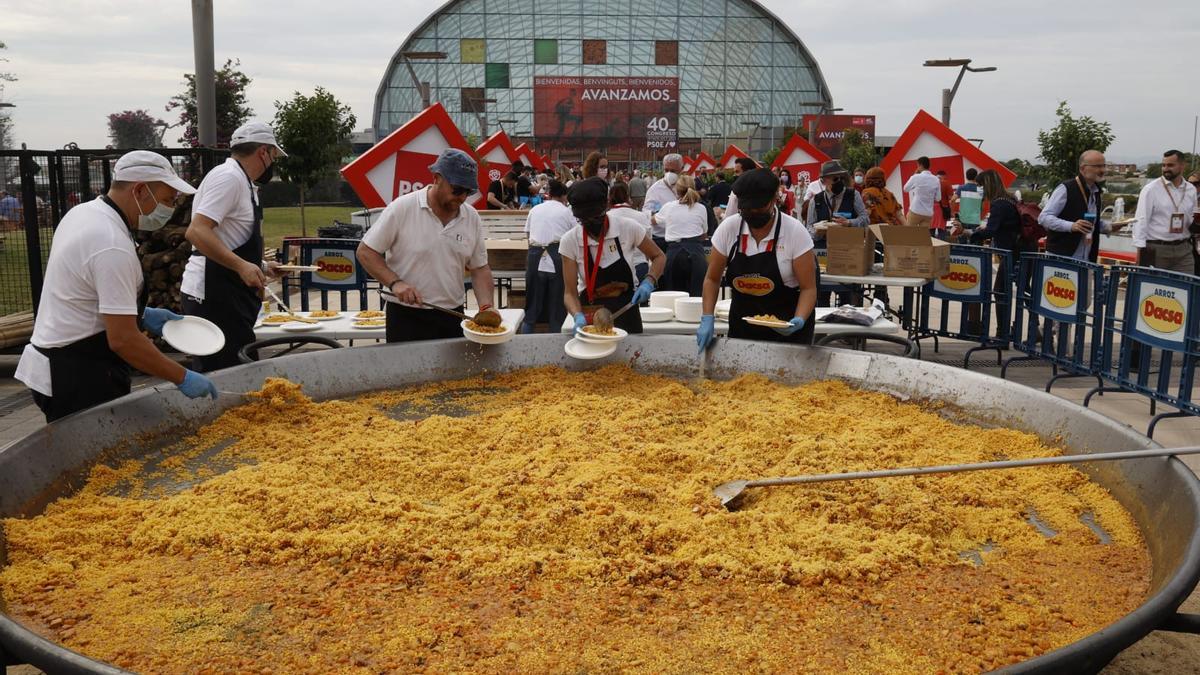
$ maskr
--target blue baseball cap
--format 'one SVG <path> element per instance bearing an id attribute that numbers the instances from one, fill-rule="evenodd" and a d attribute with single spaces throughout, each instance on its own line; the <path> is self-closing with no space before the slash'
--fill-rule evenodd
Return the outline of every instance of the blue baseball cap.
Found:
<path id="1" fill-rule="evenodd" d="M 478 167 L 476 162 L 469 154 L 462 150 L 453 148 L 448 148 L 442 152 L 434 163 L 428 167 L 430 171 L 441 175 L 452 185 L 456 187 L 478 189 Z"/>

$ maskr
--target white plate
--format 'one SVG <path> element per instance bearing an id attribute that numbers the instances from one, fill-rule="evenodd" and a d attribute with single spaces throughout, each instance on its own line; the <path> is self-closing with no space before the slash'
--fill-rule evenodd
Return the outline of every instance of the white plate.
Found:
<path id="1" fill-rule="evenodd" d="M 289 332 L 313 332 L 321 329 L 321 325 L 318 323 L 310 323 L 294 321 L 280 326 L 281 330 Z"/>
<path id="2" fill-rule="evenodd" d="M 665 307 L 641 307 L 639 310 L 643 322 L 666 322 L 671 320 L 674 316 L 673 310 Z"/>
<path id="3" fill-rule="evenodd" d="M 684 297 L 676 300 L 674 307 L 674 314 L 677 321 L 688 323 L 699 323 L 703 313 L 703 299 L 699 297 Z"/>
<path id="4" fill-rule="evenodd" d="M 374 325 L 362 325 L 359 321 L 355 321 L 351 325 L 355 328 L 370 330 L 381 330 L 386 328 L 386 324 Z"/>
<path id="5" fill-rule="evenodd" d="M 319 267 L 316 265 L 294 265 L 286 264 L 277 266 L 276 270 L 283 272 L 314 272 L 319 271 Z"/>
<path id="6" fill-rule="evenodd" d="M 722 300 L 718 300 L 715 306 L 715 314 L 724 314 L 728 315 L 730 311 L 731 307 L 732 299 L 726 299 Z"/>
<path id="7" fill-rule="evenodd" d="M 660 307 L 670 309 L 674 312 L 674 304 L 676 299 L 688 297 L 687 292 L 677 291 L 655 291 L 651 293 L 649 307 Z"/>
<path id="8" fill-rule="evenodd" d="M 217 325 L 203 318 L 195 316 L 186 316 L 182 319 L 169 321 L 164 324 L 162 331 L 162 338 L 173 347 L 183 353 L 196 356 L 204 356 L 213 354 L 221 350 L 225 344 L 225 336 Z"/>
<path id="9" fill-rule="evenodd" d="M 787 322 L 777 322 L 765 321 L 749 317 L 743 317 L 743 320 L 752 325 L 769 328 L 787 328 L 791 325 Z"/>
<path id="10" fill-rule="evenodd" d="M 572 358 L 583 360 L 593 360 L 606 357 L 614 353 L 617 347 L 617 343 L 611 342 L 606 345 L 600 343 L 585 341 L 576 338 L 567 342 L 564 347 L 565 353 Z"/>
<path id="11" fill-rule="evenodd" d="M 628 334 L 626 330 L 614 326 L 615 335 L 610 336 L 590 334 L 581 329 L 576 330 L 576 338 L 589 342 L 602 343 L 615 343 L 625 338 Z"/>
<path id="12" fill-rule="evenodd" d="M 473 330 L 467 327 L 467 321 L 464 320 L 459 323 L 463 331 L 463 335 L 467 340 L 481 344 L 500 344 L 511 340 L 515 333 L 515 331 L 512 325 L 504 322 L 500 323 L 505 332 L 501 333 L 486 333 Z"/>
<path id="13" fill-rule="evenodd" d="M 341 312 L 336 315 L 331 317 L 317 316 L 312 316 L 312 312 L 298 312 L 297 314 L 302 317 L 307 318 L 318 321 L 327 321 L 336 320 L 342 318 Z"/>

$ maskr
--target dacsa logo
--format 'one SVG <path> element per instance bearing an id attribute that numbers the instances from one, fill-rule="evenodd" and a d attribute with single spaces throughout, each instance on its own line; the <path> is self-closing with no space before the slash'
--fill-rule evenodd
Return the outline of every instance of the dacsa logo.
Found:
<path id="1" fill-rule="evenodd" d="M 1143 298 L 1141 302 L 1141 314 L 1146 324 L 1156 332 L 1167 334 L 1177 332 L 1183 328 L 1186 315 L 1183 305 L 1174 297 L 1174 292 L 1162 289 L 1155 289 L 1154 293 Z"/>
<path id="2" fill-rule="evenodd" d="M 758 296 L 765 296 L 771 293 L 775 288 L 774 282 L 768 278 L 757 274 L 738 276 L 733 281 L 733 287 L 736 291 L 747 295 Z"/>
<path id="3" fill-rule="evenodd" d="M 1044 289 L 1044 294 L 1051 305 L 1060 308 L 1067 308 L 1076 305 L 1077 289 L 1074 283 L 1065 273 L 1055 272 L 1051 278 L 1046 281 Z"/>
<path id="4" fill-rule="evenodd" d="M 355 268 L 354 263 L 342 255 L 337 254 L 323 256 L 317 259 L 315 263 L 318 268 L 316 274 L 325 279 L 333 281 L 341 281 L 347 279 L 355 273 Z"/>
<path id="5" fill-rule="evenodd" d="M 979 273 L 974 267 L 968 264 L 965 259 L 951 258 L 949 272 L 939 279 L 940 283 L 947 288 L 954 290 L 966 290 L 976 288 L 979 283 Z"/>

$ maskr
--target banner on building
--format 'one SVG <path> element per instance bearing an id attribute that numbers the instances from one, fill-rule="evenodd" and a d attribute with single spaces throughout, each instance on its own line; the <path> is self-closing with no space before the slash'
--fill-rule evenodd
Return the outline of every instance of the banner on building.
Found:
<path id="1" fill-rule="evenodd" d="M 561 146 L 594 145 L 598 141 L 606 145 L 663 149 L 675 148 L 678 141 L 678 114 L 679 108 L 678 77 L 621 77 L 535 76 L 534 81 L 534 137 Z"/>
<path id="2" fill-rule="evenodd" d="M 874 115 L 803 115 L 802 120 L 802 125 L 804 129 L 810 128 L 810 123 L 815 121 L 813 145 L 826 154 L 832 157 L 841 157 L 843 153 L 843 138 L 847 129 L 855 129 L 861 132 L 866 140 L 873 143 L 875 139 L 875 127 L 876 119 Z"/>

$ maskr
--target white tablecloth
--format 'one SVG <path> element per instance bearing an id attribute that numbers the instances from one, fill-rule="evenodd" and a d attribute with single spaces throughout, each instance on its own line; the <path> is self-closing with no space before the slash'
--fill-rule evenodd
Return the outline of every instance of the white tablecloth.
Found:
<path id="1" fill-rule="evenodd" d="M 831 307 L 818 307 L 816 311 L 817 321 L 813 331 L 817 336 L 852 331 L 888 335 L 894 334 L 901 328 L 896 323 L 881 317 L 868 327 L 855 324 L 829 323 L 819 321 L 823 317 L 835 310 Z M 688 335 L 695 334 L 699 324 L 672 320 L 665 322 L 643 322 L 643 334 L 656 335 Z M 715 335 L 725 335 L 728 331 L 728 323 L 718 319 L 714 325 Z M 572 332 L 574 328 L 574 319 L 568 315 L 562 326 L 562 332 Z"/>
<path id="2" fill-rule="evenodd" d="M 385 328 L 362 328 L 353 326 L 353 318 L 357 311 L 341 312 L 340 318 L 320 322 L 316 330 L 298 332 L 285 330 L 283 327 L 262 325 L 255 328 L 255 337 L 260 340 L 272 337 L 295 335 L 315 335 L 338 340 L 385 339 Z M 497 310 L 501 315 L 503 324 L 518 330 L 525 314 L 523 309 L 506 308 Z M 476 310 L 471 309 L 464 312 L 468 315 L 474 315 Z"/>

